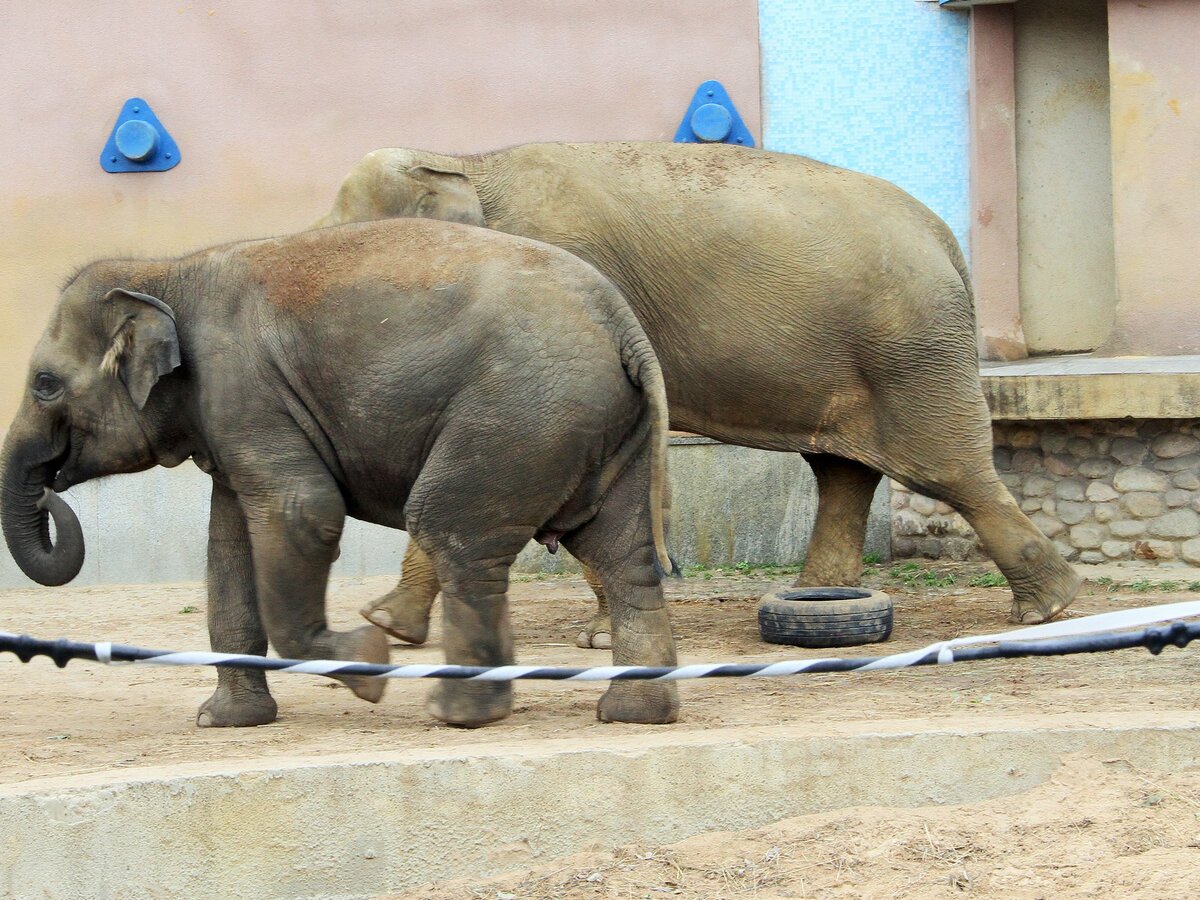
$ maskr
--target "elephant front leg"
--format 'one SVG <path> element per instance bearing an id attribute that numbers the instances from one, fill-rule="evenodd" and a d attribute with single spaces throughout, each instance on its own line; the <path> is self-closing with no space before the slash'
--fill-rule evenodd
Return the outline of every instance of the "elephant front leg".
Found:
<path id="1" fill-rule="evenodd" d="M 863 549 L 870 508 L 881 474 L 859 462 L 826 454 L 804 454 L 815 476 L 818 489 L 818 510 L 802 573 L 794 582 L 794 587 L 827 586 L 856 586 L 860 584 L 863 565 Z"/>
<path id="2" fill-rule="evenodd" d="M 250 532 L 260 612 L 270 643 L 281 657 L 300 659 L 336 659 L 382 664 L 389 662 L 388 642 L 382 631 L 368 624 L 344 633 L 329 630 L 325 612 L 325 598 L 329 570 L 336 554 L 346 511 L 336 485 L 325 479 L 313 478 L 264 495 L 258 493 L 250 504 L 243 500 Z M 359 698 L 375 703 L 382 697 L 387 681 L 374 676 L 330 676 L 345 683 Z"/>
<path id="3" fill-rule="evenodd" d="M 237 654 L 264 655 L 267 650 L 267 637 L 259 616 L 249 538 L 244 517 L 233 492 L 213 482 L 207 564 L 207 620 L 212 651 Z M 252 726 L 274 722 L 278 707 L 268 688 L 265 673 L 260 671 L 217 668 L 217 690 L 200 706 L 196 724 L 201 727 Z"/>
<path id="4" fill-rule="evenodd" d="M 403 559 L 401 577 L 395 588 L 386 595 L 367 604 L 359 611 L 363 617 L 390 635 L 408 643 L 419 645 L 424 643 L 428 636 L 431 609 L 440 587 L 432 562 L 415 541 L 410 539 Z"/>

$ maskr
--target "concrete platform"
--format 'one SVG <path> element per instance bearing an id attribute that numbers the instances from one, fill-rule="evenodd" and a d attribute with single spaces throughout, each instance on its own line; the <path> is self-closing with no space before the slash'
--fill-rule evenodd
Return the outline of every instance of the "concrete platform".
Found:
<path id="1" fill-rule="evenodd" d="M 492 874 L 535 860 L 543 862 L 586 849 L 635 842 L 669 842 L 709 830 L 742 829 L 792 816 L 855 805 L 914 806 L 967 803 L 1025 791 L 1049 778 L 1068 754 L 1135 759 L 1142 769 L 1170 771 L 1200 766 L 1200 724 L 1192 714 L 1159 713 L 1075 717 L 1068 725 L 1053 716 L 968 721 L 957 727 L 931 727 L 920 721 L 857 723 L 822 730 L 762 727 L 712 733 L 661 728 L 601 745 L 576 739 L 336 757 L 207 764 L 48 779 L 0 788 L 0 894 L 11 897 L 369 897 L 438 879 Z"/>
<path id="2" fill-rule="evenodd" d="M 1153 419 L 1196 418 L 1200 409 L 1200 355 L 1108 358 L 1082 354 L 1029 359 L 1011 363 L 982 363 L 981 370 L 984 391 L 994 420 L 1118 419 L 1123 418 Z"/>

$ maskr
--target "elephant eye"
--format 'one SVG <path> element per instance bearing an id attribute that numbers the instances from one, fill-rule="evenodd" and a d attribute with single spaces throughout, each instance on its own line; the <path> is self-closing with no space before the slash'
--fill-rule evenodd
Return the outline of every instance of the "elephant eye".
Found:
<path id="1" fill-rule="evenodd" d="M 57 376 L 46 372 L 40 372 L 34 377 L 32 390 L 35 397 L 40 400 L 49 401 L 57 398 L 64 391 L 64 384 Z"/>

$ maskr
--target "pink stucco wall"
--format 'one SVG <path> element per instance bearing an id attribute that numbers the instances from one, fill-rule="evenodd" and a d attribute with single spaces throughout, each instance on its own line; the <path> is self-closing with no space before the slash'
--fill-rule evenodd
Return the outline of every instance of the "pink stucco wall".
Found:
<path id="1" fill-rule="evenodd" d="M 1179 354 L 1200 352 L 1200 66 L 1200 4 L 1190 0 L 1109 0 L 1112 160 L 1115 254 L 1118 302 L 1116 323 L 1105 352 L 1109 354 Z"/>
<path id="2" fill-rule="evenodd" d="M 43 327 L 61 279 L 77 264 L 112 254 L 173 255 L 216 242 L 297 230 L 325 211 L 344 173 L 365 152 L 383 146 L 416 146 L 447 152 L 473 152 L 536 140 L 670 139 L 697 84 L 712 77 L 723 81 L 755 136 L 761 136 L 757 0 L 604 0 L 366 0 L 354 4 L 302 0 L 209 0 L 205 3 L 59 0 L 52 4 L 6 2 L 0 10 L 0 83 L 4 86 L 6 125 L 0 132 L 0 432 L 6 428 L 21 392 L 29 351 Z M 183 163 L 165 174 L 110 175 L 99 169 L 98 155 L 125 98 L 145 98 L 180 145 Z"/>

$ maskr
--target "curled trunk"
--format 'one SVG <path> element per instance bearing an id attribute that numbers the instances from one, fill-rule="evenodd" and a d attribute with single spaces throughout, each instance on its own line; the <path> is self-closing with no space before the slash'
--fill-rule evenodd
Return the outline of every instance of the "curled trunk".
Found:
<path id="1" fill-rule="evenodd" d="M 28 577 L 42 585 L 55 586 L 70 582 L 80 572 L 84 559 L 84 540 L 78 519 L 68 505 L 47 487 L 54 473 L 53 452 L 38 441 L 16 441 L 9 437 L 0 464 L 0 521 L 7 546 L 17 564 Z M 53 517 L 56 540 L 51 540 L 49 522 Z"/>

